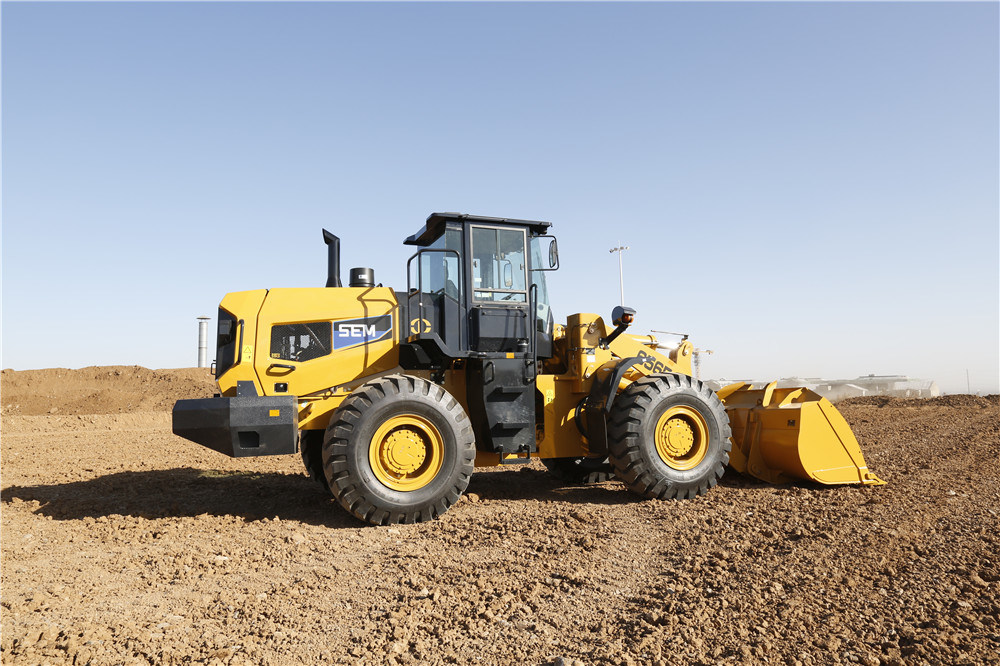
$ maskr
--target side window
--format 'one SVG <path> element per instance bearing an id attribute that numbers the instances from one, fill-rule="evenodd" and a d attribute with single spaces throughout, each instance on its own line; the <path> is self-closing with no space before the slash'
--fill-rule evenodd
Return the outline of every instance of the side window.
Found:
<path id="1" fill-rule="evenodd" d="M 472 232 L 472 264 L 474 295 L 475 301 L 503 301 L 526 302 L 526 272 L 525 235 L 523 230 L 473 227 Z"/>
<path id="2" fill-rule="evenodd" d="M 216 370 L 216 377 L 220 377 L 235 364 L 238 352 L 236 348 L 238 323 L 235 316 L 219 307 L 218 315 Z"/>
<path id="3" fill-rule="evenodd" d="M 537 328 L 540 332 L 551 334 L 549 327 L 551 323 L 549 299 L 547 289 L 545 273 L 537 268 L 545 265 L 542 261 L 542 252 L 540 246 L 540 239 L 536 237 L 531 239 L 530 245 L 532 265 L 537 269 L 531 271 L 531 282 L 537 286 L 536 317 Z"/>
<path id="4" fill-rule="evenodd" d="M 449 250 L 449 252 L 423 252 L 415 269 L 418 273 L 413 273 L 411 268 L 410 282 L 411 286 L 421 288 L 423 292 L 436 295 L 443 293 L 456 300 L 461 299 L 462 281 L 459 260 L 461 253 L 461 231 L 457 229 L 447 229 L 445 233 L 429 246 L 427 250 Z"/>
<path id="5" fill-rule="evenodd" d="M 270 358 L 275 359 L 304 362 L 331 354 L 332 328 L 331 322 L 314 322 L 277 325 L 271 328 Z"/>

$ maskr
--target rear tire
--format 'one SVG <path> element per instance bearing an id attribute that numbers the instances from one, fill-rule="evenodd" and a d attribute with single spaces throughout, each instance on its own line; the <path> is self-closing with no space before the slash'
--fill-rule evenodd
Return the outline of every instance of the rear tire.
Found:
<path id="1" fill-rule="evenodd" d="M 578 484 L 588 484 L 605 482 L 613 478 L 613 471 L 609 462 L 608 458 L 582 457 L 562 458 L 542 459 L 542 462 L 551 474 L 558 479 L 567 483 Z"/>
<path id="2" fill-rule="evenodd" d="M 609 456 L 616 476 L 633 491 L 648 498 L 665 499 L 689 499 L 706 492 L 715 485 L 724 473 L 731 445 L 729 419 L 718 396 L 701 382 L 686 375 L 671 374 L 643 378 L 633 383 L 615 400 L 609 424 Z"/>
<path id="3" fill-rule="evenodd" d="M 332 493 L 345 508 L 358 518 L 375 525 L 422 522 L 440 516 L 461 497 L 474 471 L 475 445 L 471 423 L 462 406 L 443 388 L 424 379 L 406 375 L 391 375 L 367 383 L 354 390 L 336 411 L 326 431 L 323 449 L 324 471 Z"/>
<path id="4" fill-rule="evenodd" d="M 300 434 L 299 444 L 301 456 L 308 476 L 321 485 L 329 492 L 330 490 L 323 468 L 322 455 L 324 432 L 319 430 L 302 430 Z"/>

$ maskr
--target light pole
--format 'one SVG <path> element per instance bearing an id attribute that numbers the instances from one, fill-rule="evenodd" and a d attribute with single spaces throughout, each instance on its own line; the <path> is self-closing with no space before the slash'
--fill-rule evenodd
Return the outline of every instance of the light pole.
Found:
<path id="1" fill-rule="evenodd" d="M 618 255 L 620 284 L 620 305 L 624 306 L 623 283 L 622 256 L 623 251 L 630 249 L 629 246 L 624 246 L 620 245 L 608 251 L 612 253 L 617 251 Z"/>

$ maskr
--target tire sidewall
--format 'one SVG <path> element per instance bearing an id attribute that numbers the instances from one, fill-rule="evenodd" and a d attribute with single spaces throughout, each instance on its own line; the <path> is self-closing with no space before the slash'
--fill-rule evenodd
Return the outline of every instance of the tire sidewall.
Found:
<path id="1" fill-rule="evenodd" d="M 659 476 L 681 486 L 687 487 L 698 484 L 714 475 L 717 466 L 724 453 L 723 446 L 722 425 L 718 413 L 710 402 L 682 387 L 671 387 L 654 397 L 653 402 L 647 407 L 639 429 L 639 452 L 649 467 Z M 656 448 L 655 432 L 658 421 L 667 410 L 677 406 L 685 406 L 694 409 L 704 418 L 707 427 L 708 445 L 704 458 L 697 466 L 688 470 L 679 470 L 669 466 L 660 456 Z"/>
<path id="2" fill-rule="evenodd" d="M 347 448 L 347 462 L 357 483 L 364 488 L 365 498 L 377 508 L 394 512 L 410 510 L 434 503 L 458 483 L 462 473 L 460 425 L 457 421 L 454 411 L 448 410 L 443 404 L 418 393 L 388 393 L 384 398 L 364 411 Z M 425 419 L 435 427 L 440 435 L 444 453 L 441 467 L 437 474 L 426 486 L 410 491 L 398 491 L 387 487 L 379 480 L 372 469 L 369 454 L 372 439 L 378 429 L 385 421 L 394 417 L 409 414 L 417 415 Z"/>

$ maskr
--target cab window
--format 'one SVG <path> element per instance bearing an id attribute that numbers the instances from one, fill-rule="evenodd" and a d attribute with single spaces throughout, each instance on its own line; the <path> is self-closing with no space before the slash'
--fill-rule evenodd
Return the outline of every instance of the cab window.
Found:
<path id="1" fill-rule="evenodd" d="M 544 266 L 540 244 L 540 239 L 536 237 L 531 239 L 530 243 L 532 264 L 531 281 L 537 287 L 536 302 L 536 323 L 538 331 L 551 335 L 552 322 L 545 272 L 537 268 Z"/>
<path id="2" fill-rule="evenodd" d="M 518 229 L 507 229 L 487 227 L 472 227 L 472 271 L 474 295 L 474 301 L 498 302 L 527 302 L 526 275 L 525 231 Z"/>
<path id="3" fill-rule="evenodd" d="M 313 322 L 276 325 L 271 328 L 270 358 L 275 359 L 304 362 L 322 357 L 331 353 L 332 327 L 331 322 Z"/>
<path id="4" fill-rule="evenodd" d="M 461 233 L 459 229 L 450 228 L 426 249 L 438 251 L 422 252 L 416 268 L 418 275 L 411 275 L 411 286 L 418 287 L 424 293 L 435 295 L 443 294 L 460 301 L 462 290 L 461 272 L 459 262 L 461 251 Z"/>
<path id="5" fill-rule="evenodd" d="M 238 322 L 234 315 L 219 307 L 218 314 L 217 340 L 216 377 L 220 377 L 236 363 L 237 355 L 237 336 Z"/>

